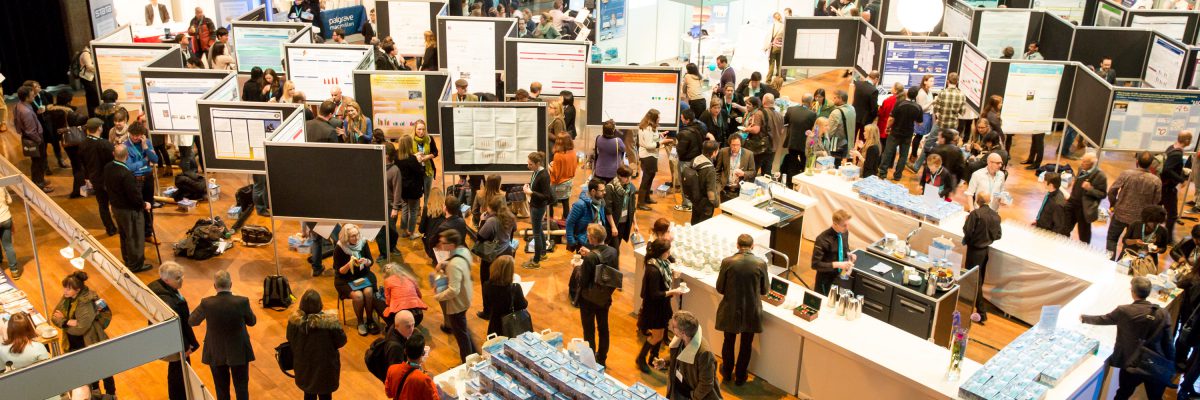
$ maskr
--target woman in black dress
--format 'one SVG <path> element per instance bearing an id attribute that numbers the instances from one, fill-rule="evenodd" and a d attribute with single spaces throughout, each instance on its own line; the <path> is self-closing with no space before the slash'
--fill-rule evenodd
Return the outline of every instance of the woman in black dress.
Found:
<path id="1" fill-rule="evenodd" d="M 483 302 L 490 305 L 488 318 L 487 333 L 501 335 L 503 326 L 503 318 L 514 312 L 527 309 L 528 303 L 519 284 L 513 282 L 515 261 L 512 256 L 505 255 L 497 258 L 490 266 L 490 276 L 487 283 L 482 284 Z"/>
<path id="2" fill-rule="evenodd" d="M 381 311 L 384 305 L 380 304 L 376 308 L 377 277 L 371 270 L 373 259 L 367 241 L 362 238 L 359 227 L 353 224 L 343 224 L 333 255 L 333 265 L 335 269 L 335 286 L 339 299 L 351 299 L 356 317 L 359 322 L 358 327 L 358 333 L 362 336 L 366 336 L 368 332 L 375 333 L 379 329 L 374 317 L 376 311 Z"/>
<path id="3" fill-rule="evenodd" d="M 642 285 L 641 296 L 643 301 L 637 324 L 639 331 L 645 331 L 646 337 L 636 360 L 637 366 L 643 373 L 650 373 L 650 367 L 661 349 L 666 329 L 673 313 L 670 301 L 671 297 L 683 294 L 679 289 L 673 288 L 675 279 L 679 277 L 679 271 L 673 271 L 669 262 L 671 242 L 666 239 L 660 238 L 650 243 L 647 248 L 646 263 Z"/>

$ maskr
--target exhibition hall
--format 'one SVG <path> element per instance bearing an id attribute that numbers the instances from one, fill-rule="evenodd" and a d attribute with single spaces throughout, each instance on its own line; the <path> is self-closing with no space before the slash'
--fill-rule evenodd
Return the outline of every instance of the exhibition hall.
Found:
<path id="1" fill-rule="evenodd" d="M 338 399 L 342 398 L 527 400 L 692 399 L 1191 399 L 1200 373 L 1200 11 L 1196 0 L 41 0 L 0 2 L 0 355 L 0 399 Z"/>

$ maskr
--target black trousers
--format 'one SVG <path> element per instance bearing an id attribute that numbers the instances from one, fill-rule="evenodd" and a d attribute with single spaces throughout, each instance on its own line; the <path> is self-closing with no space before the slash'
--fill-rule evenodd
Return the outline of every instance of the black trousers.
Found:
<path id="1" fill-rule="evenodd" d="M 630 218 L 625 222 L 620 222 L 616 223 L 616 230 L 615 234 L 610 234 L 608 240 L 608 245 L 615 248 L 619 249 L 621 241 L 629 241 L 631 233 L 633 217 L 633 210 L 630 210 Z"/>
<path id="2" fill-rule="evenodd" d="M 168 393 L 170 400 L 187 400 L 187 393 L 183 369 L 183 361 L 173 361 L 168 363 L 167 375 Z"/>
<path id="3" fill-rule="evenodd" d="M 1083 213 L 1083 207 L 1081 204 L 1073 203 L 1069 203 L 1068 206 L 1071 219 L 1071 224 L 1073 225 L 1073 229 L 1077 229 L 1078 239 L 1083 242 L 1090 244 L 1092 235 L 1091 228 L 1091 223 L 1087 221 Z"/>
<path id="4" fill-rule="evenodd" d="M 690 222 L 693 226 L 712 217 L 715 210 L 715 206 L 711 205 L 709 199 L 702 199 L 693 202 L 693 208 Z"/>
<path id="5" fill-rule="evenodd" d="M 103 182 L 93 182 L 92 185 L 94 191 L 94 195 L 97 203 L 99 217 L 107 233 L 111 234 L 117 232 L 117 227 L 114 222 L 109 204 L 109 197 L 107 191 L 103 186 Z"/>
<path id="6" fill-rule="evenodd" d="M 755 333 L 742 333 L 724 332 L 724 340 L 722 348 L 722 362 L 720 372 L 723 377 L 727 379 L 732 379 L 736 381 L 745 381 L 748 376 L 747 369 L 750 361 Z M 737 348 L 735 358 L 735 342 L 740 334 L 741 341 Z"/>
<path id="7" fill-rule="evenodd" d="M 642 171 L 642 175 L 639 184 L 638 192 L 639 196 L 639 203 L 644 204 L 649 199 L 653 189 L 653 181 L 658 169 L 658 161 L 657 157 L 641 157 L 640 162 Z"/>
<path id="8" fill-rule="evenodd" d="M 1031 162 L 1031 165 L 1040 166 L 1043 160 L 1044 154 L 1044 148 L 1045 134 L 1035 134 L 1031 136 L 1031 142 L 1029 154 L 1026 160 Z"/>
<path id="9" fill-rule="evenodd" d="M 465 363 L 466 357 L 478 351 L 467 325 L 467 311 L 454 314 L 446 314 L 446 321 L 457 343 L 461 361 Z"/>
<path id="10" fill-rule="evenodd" d="M 79 146 L 74 146 L 70 147 L 66 147 L 65 150 L 71 165 L 72 175 L 73 178 L 69 196 L 71 198 L 75 198 L 80 197 L 79 188 L 85 184 L 85 180 L 82 163 L 79 154 Z"/>
<path id="11" fill-rule="evenodd" d="M 151 173 L 142 177 L 137 177 L 141 190 L 143 201 L 154 204 L 154 179 L 156 179 L 153 173 Z M 151 211 L 143 209 L 144 235 L 143 240 L 151 237 L 154 235 L 153 224 L 153 215 Z"/>
<path id="12" fill-rule="evenodd" d="M 119 229 L 120 237 L 121 255 L 126 267 L 131 269 L 139 268 L 145 264 L 144 248 L 145 244 L 145 235 L 143 231 L 143 210 L 125 209 L 115 208 L 114 212 Z"/>
<path id="13" fill-rule="evenodd" d="M 1166 389 L 1165 384 L 1151 382 L 1146 376 L 1135 374 L 1121 368 L 1118 375 L 1118 388 L 1113 400 L 1122 400 L 1129 399 L 1139 385 L 1145 385 L 1145 391 L 1149 400 L 1161 400 Z"/>
<path id="14" fill-rule="evenodd" d="M 988 248 L 977 249 L 967 246 L 964 263 L 964 267 L 971 268 L 978 266 L 978 283 L 976 293 L 976 298 L 974 303 L 976 311 L 982 315 L 986 313 L 985 301 L 982 288 L 986 277 L 986 269 L 989 258 Z"/>
<path id="15" fill-rule="evenodd" d="M 775 154 L 774 152 L 766 152 L 764 153 L 755 155 L 755 166 L 759 176 L 768 176 L 772 174 L 773 161 Z"/>
<path id="16" fill-rule="evenodd" d="M 303 398 L 305 400 L 332 400 L 332 393 L 316 394 L 304 393 Z"/>
<path id="17" fill-rule="evenodd" d="M 600 307 L 589 304 L 585 301 L 580 301 L 579 307 L 583 330 L 584 340 L 587 341 L 595 353 L 595 359 L 598 364 L 602 365 L 606 365 L 606 360 L 609 347 L 609 307 Z"/>
<path id="18" fill-rule="evenodd" d="M 1165 208 L 1166 214 L 1165 227 L 1166 225 L 1166 237 L 1168 243 L 1174 243 L 1173 233 L 1175 229 L 1178 218 L 1178 209 L 1179 205 L 1178 198 L 1179 192 L 1178 185 L 1172 184 L 1162 184 L 1160 204 Z"/>
<path id="19" fill-rule="evenodd" d="M 45 175 L 48 169 L 47 150 L 46 145 L 44 142 L 38 146 L 39 152 L 39 157 L 35 158 L 31 158 L 31 174 L 30 178 L 38 187 L 44 187 L 48 185 L 45 179 Z"/>
<path id="20" fill-rule="evenodd" d="M 806 167 L 807 161 L 805 152 L 803 149 L 799 150 L 793 150 L 789 149 L 787 154 L 782 161 L 780 169 L 781 169 L 782 178 L 786 184 L 790 186 L 791 177 L 804 172 Z"/>
<path id="21" fill-rule="evenodd" d="M 237 400 L 249 400 L 248 385 L 248 365 L 238 365 L 236 366 L 210 366 L 214 382 L 214 390 L 217 400 L 230 400 L 230 384 L 232 383 Z"/>
<path id="22" fill-rule="evenodd" d="M 688 100 L 688 104 L 691 110 L 698 116 L 705 110 L 707 110 L 706 99 L 704 98 L 700 98 L 702 99 Z"/>
<path id="23" fill-rule="evenodd" d="M 821 293 L 823 295 L 827 295 L 832 286 L 834 285 L 839 275 L 835 271 L 823 272 L 817 271 L 814 284 L 814 289 L 817 293 Z"/>
<path id="24" fill-rule="evenodd" d="M 79 81 L 85 92 L 87 114 L 92 115 L 100 104 L 99 93 L 95 82 L 81 79 Z"/>
<path id="25" fill-rule="evenodd" d="M 1113 259 L 1115 260 L 1120 258 L 1120 254 L 1117 252 L 1118 248 L 1118 244 L 1124 232 L 1130 225 L 1120 221 L 1115 218 L 1110 218 L 1110 224 L 1107 232 L 1106 245 L 1106 250 L 1113 253 Z"/>

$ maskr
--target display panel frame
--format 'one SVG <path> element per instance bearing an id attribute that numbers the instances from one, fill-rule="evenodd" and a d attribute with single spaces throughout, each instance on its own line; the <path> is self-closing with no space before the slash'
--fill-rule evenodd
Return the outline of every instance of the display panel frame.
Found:
<path id="1" fill-rule="evenodd" d="M 436 31 L 438 17 L 446 15 L 447 11 L 447 2 L 438 0 L 374 0 L 377 23 L 377 29 L 376 36 L 380 38 L 391 36 L 396 37 L 392 31 L 390 9 L 392 3 L 419 3 L 428 5 L 429 21 L 429 31 Z M 423 49 L 421 53 L 398 51 L 398 54 L 405 57 L 422 57 L 424 54 Z"/>
<path id="2" fill-rule="evenodd" d="M 289 116 L 296 112 L 303 113 L 303 106 L 298 104 L 276 103 L 261 103 L 255 102 L 198 100 L 197 104 L 201 127 L 199 134 L 200 155 L 204 161 L 205 171 L 210 172 L 243 173 L 259 174 L 265 171 L 265 160 L 252 160 L 224 159 L 215 157 L 215 143 L 213 133 L 211 109 L 215 108 L 228 109 L 240 109 L 254 111 L 277 111 L 281 113 L 280 122 L 286 121 Z"/>
<path id="3" fill-rule="evenodd" d="M 377 71 L 357 70 L 353 72 L 355 89 L 356 94 L 363 99 L 357 99 L 364 114 L 374 118 L 375 112 L 373 103 L 374 91 L 371 81 L 372 76 L 380 75 L 393 76 L 424 76 L 426 121 L 427 132 L 432 135 L 440 135 L 442 130 L 440 120 L 440 112 L 437 111 L 443 95 L 451 83 L 447 72 L 443 71 Z"/>
<path id="4" fill-rule="evenodd" d="M 149 90 L 148 79 L 184 79 L 207 80 L 216 80 L 216 83 L 197 96 L 196 100 L 202 100 L 225 82 L 229 77 L 237 75 L 232 71 L 205 70 L 199 69 L 175 69 L 142 67 L 140 80 L 143 90 L 143 109 L 145 110 L 147 125 L 151 134 L 185 135 L 196 135 L 199 130 L 198 125 L 196 130 L 186 129 L 170 129 L 159 127 L 153 117 Z"/>
<path id="5" fill-rule="evenodd" d="M 816 67 L 851 68 L 857 65 L 857 47 L 860 40 L 860 24 L 861 18 L 849 17 L 787 17 L 784 22 L 783 44 L 781 50 L 780 64 L 783 68 Z M 795 53 L 797 45 L 796 35 L 802 30 L 810 31 L 821 30 L 836 30 L 838 35 L 833 58 L 797 58 Z"/>
<path id="6" fill-rule="evenodd" d="M 520 48 L 522 44 L 540 44 L 579 47 L 583 47 L 583 58 L 580 64 L 582 71 L 581 82 L 583 87 L 581 91 L 572 91 L 575 98 L 587 98 L 587 66 L 590 65 L 591 44 L 587 42 L 520 38 L 505 38 L 504 47 L 505 69 L 504 67 L 505 95 L 513 95 L 519 89 L 529 87 L 518 80 L 521 71 L 518 62 Z M 561 88 L 553 91 L 552 86 L 543 82 L 542 98 L 551 97 L 557 98 L 562 90 L 570 90 Z"/>
<path id="7" fill-rule="evenodd" d="M 138 77 L 126 76 L 123 81 L 127 81 L 132 80 L 140 84 L 140 68 L 161 59 L 167 53 L 174 49 L 178 49 L 178 44 L 140 43 L 108 43 L 93 41 L 89 44 L 92 56 L 96 58 L 96 64 L 97 70 L 95 78 L 95 82 L 98 92 L 102 93 L 107 89 L 117 90 L 112 87 L 108 87 L 103 79 L 104 74 L 100 69 L 101 65 L 97 50 L 100 49 L 116 49 L 136 51 L 162 51 L 162 53 L 150 54 L 144 64 L 132 67 L 138 69 Z M 128 96 L 120 96 L 116 104 L 131 106 L 139 109 L 144 103 L 144 99 L 129 99 Z M 119 95 L 123 93 L 132 93 L 123 89 L 117 91 Z M 141 94 L 144 98 L 144 89 L 142 89 Z"/>
<path id="8" fill-rule="evenodd" d="M 279 219 L 323 223 L 371 225 L 385 224 L 388 219 L 385 146 L 381 144 L 292 143 L 267 141 L 264 145 L 265 155 L 264 168 L 268 190 L 268 199 L 273 218 Z M 355 170 L 355 179 L 346 179 L 340 171 Z M 273 170 L 270 165 L 272 158 L 276 164 Z M 345 193 L 355 193 L 351 197 Z"/>
<path id="9" fill-rule="evenodd" d="M 651 73 L 674 74 L 678 76 L 676 88 L 673 93 L 677 97 L 682 85 L 682 72 L 679 68 L 656 66 L 613 66 L 589 64 L 587 71 L 587 80 L 589 96 L 586 100 L 586 114 L 585 123 L 589 126 L 600 126 L 610 117 L 606 117 L 602 106 L 604 97 L 603 86 L 604 74 L 608 72 L 623 73 Z M 680 118 L 660 118 L 659 130 L 673 130 L 678 128 Z M 638 121 L 629 122 L 623 121 L 615 121 L 617 129 L 635 129 L 640 121 L 640 117 Z M 679 101 L 675 101 L 674 107 L 675 115 L 680 115 L 680 108 Z"/>
<path id="10" fill-rule="evenodd" d="M 526 155 L 517 153 L 517 164 L 458 164 L 455 159 L 454 121 L 453 110 L 458 107 L 481 108 L 535 108 L 537 113 L 537 129 L 536 138 L 538 151 L 548 155 L 549 150 L 547 124 L 548 119 L 546 102 L 454 102 L 444 101 L 439 104 L 438 114 L 444 126 L 441 137 L 442 169 L 443 174 L 511 173 L 515 174 L 530 173 L 526 163 Z"/>
<path id="11" fill-rule="evenodd" d="M 249 65 L 243 61 L 237 51 L 242 47 L 237 44 L 237 31 L 239 27 L 259 29 L 268 29 L 284 31 L 293 30 L 284 40 L 279 43 L 280 49 L 280 73 L 286 73 L 286 68 L 283 60 L 286 56 L 282 49 L 282 45 L 290 42 L 297 34 L 310 25 L 299 23 L 283 22 L 241 21 L 233 21 L 230 26 L 230 39 L 233 49 L 232 55 L 237 66 L 237 72 L 241 74 L 248 74 L 252 68 L 260 65 Z M 244 69 L 242 64 L 247 64 Z"/>
<path id="12" fill-rule="evenodd" d="M 306 49 L 311 49 L 341 51 L 362 51 L 355 60 L 352 67 L 347 71 L 345 77 L 350 81 L 344 84 L 338 83 L 342 88 L 343 95 L 351 98 L 355 98 L 353 79 L 353 72 L 359 68 L 365 58 L 374 56 L 373 46 L 365 45 L 321 44 L 294 44 L 288 43 L 283 45 L 284 63 L 287 80 L 291 80 L 295 85 L 299 82 L 294 75 L 296 72 L 291 64 L 291 52 Z M 318 91 L 304 90 L 298 85 L 295 90 L 304 92 L 306 96 L 306 102 L 312 104 L 318 104 L 329 98 L 329 85 L 325 85 L 325 90 Z M 348 88 L 351 93 L 346 93 Z"/>

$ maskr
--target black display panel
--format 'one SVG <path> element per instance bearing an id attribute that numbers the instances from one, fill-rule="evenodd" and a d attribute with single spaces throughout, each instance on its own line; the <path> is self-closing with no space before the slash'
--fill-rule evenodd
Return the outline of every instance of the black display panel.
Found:
<path id="1" fill-rule="evenodd" d="M 386 203 L 385 158 L 383 145 L 333 144 L 300 144 L 268 142 L 265 147 L 270 206 L 274 217 L 288 219 L 323 220 L 342 222 L 381 223 L 387 221 L 388 207 Z M 351 172 L 353 179 L 347 179 Z"/>
<path id="2" fill-rule="evenodd" d="M 264 112 L 278 113 L 278 119 L 281 123 L 295 112 L 303 112 L 300 105 L 244 102 L 223 102 L 202 100 L 197 102 L 200 127 L 199 142 L 205 170 L 216 172 L 234 172 L 261 173 L 265 168 L 265 160 L 257 159 L 233 159 L 216 157 L 216 143 L 213 122 L 213 109 L 224 110 L 221 112 L 232 112 L 244 110 L 253 113 Z M 269 132 L 266 137 L 270 137 Z"/>
<path id="3" fill-rule="evenodd" d="M 393 89 L 373 90 L 372 83 L 389 77 L 412 76 L 419 76 L 424 78 L 424 100 L 426 115 L 424 119 L 427 125 L 427 131 L 431 134 L 441 134 L 441 125 L 439 115 L 437 111 L 439 102 L 448 84 L 448 76 L 446 72 L 388 71 L 354 71 L 354 87 L 358 102 L 364 114 L 372 117 L 372 124 L 374 128 L 382 129 L 386 125 L 386 121 L 379 121 L 376 117 L 375 102 L 385 103 L 397 99 L 389 93 L 394 91 Z M 404 98 L 412 98 L 407 96 L 400 96 Z"/>
<path id="4" fill-rule="evenodd" d="M 1041 31 L 1040 35 L 1038 39 L 1040 46 L 1040 52 L 1045 60 L 1068 60 L 1072 45 L 1072 41 L 1074 37 L 1075 26 L 1052 13 L 1042 13 L 1044 16 L 1042 20 Z"/>
<path id="5" fill-rule="evenodd" d="M 1106 127 L 1111 106 L 1112 89 L 1099 76 L 1080 69 L 1075 74 L 1073 81 L 1069 106 L 1067 112 L 1066 119 L 1094 144 L 1101 144 L 1106 131 Z"/>
<path id="6" fill-rule="evenodd" d="M 180 69 L 185 68 L 185 62 L 181 48 L 179 46 L 175 46 L 161 57 L 145 65 L 145 67 L 156 68 L 178 68 Z"/>
<path id="7" fill-rule="evenodd" d="M 497 103 L 457 103 L 443 102 L 439 108 L 440 118 L 444 127 L 441 137 L 443 168 L 444 174 L 467 173 L 518 173 L 529 172 L 527 165 L 527 155 L 533 148 L 533 144 L 524 143 L 519 139 L 515 146 L 516 150 L 505 156 L 511 158 L 504 162 L 497 160 L 487 163 L 477 163 L 473 158 L 470 162 L 459 158 L 465 154 L 459 152 L 483 151 L 486 149 L 476 147 L 473 133 L 456 133 L 455 108 L 468 109 L 472 111 L 488 109 L 498 112 L 502 110 L 534 110 L 536 117 L 535 130 L 536 150 L 548 155 L 546 103 L 527 103 L 519 102 Z M 501 120 L 497 117 L 477 121 L 491 123 Z M 519 131 L 520 126 L 513 129 Z M 499 146 L 498 140 L 494 145 Z M 477 157 L 472 153 L 471 158 Z"/>
<path id="8" fill-rule="evenodd" d="M 1078 27 L 1075 32 L 1070 61 L 1076 61 L 1088 66 L 1093 66 L 1099 63 L 1103 57 L 1112 57 L 1118 78 L 1140 80 L 1144 75 L 1148 52 L 1153 34 L 1149 31 L 1132 29 L 1085 27 Z"/>
<path id="9" fill-rule="evenodd" d="M 790 17 L 785 20 L 783 45 L 781 59 L 781 65 L 785 67 L 850 67 L 855 65 L 857 44 L 859 40 L 859 27 L 862 18 L 842 17 Z M 810 57 L 798 58 L 796 52 L 798 41 L 798 36 L 807 33 L 820 33 L 819 37 L 829 37 L 825 33 L 837 30 L 836 43 L 829 43 L 830 46 L 836 46 L 836 58 L 814 58 Z"/>

